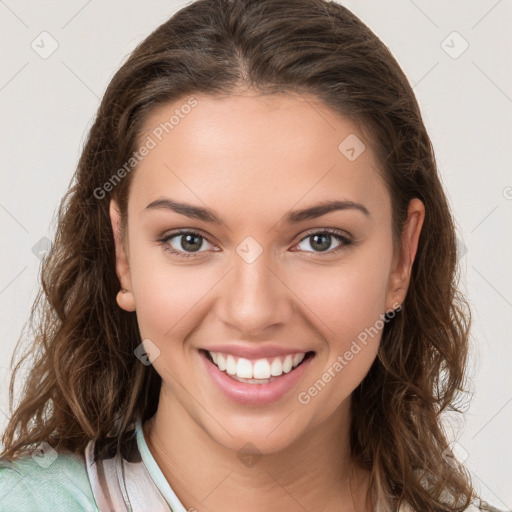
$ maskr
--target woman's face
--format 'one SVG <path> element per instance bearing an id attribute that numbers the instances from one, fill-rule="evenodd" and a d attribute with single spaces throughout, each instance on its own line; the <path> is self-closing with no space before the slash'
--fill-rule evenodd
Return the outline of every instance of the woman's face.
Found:
<path id="1" fill-rule="evenodd" d="M 422 220 L 422 203 L 412 201 L 403 252 L 393 251 L 390 196 L 377 170 L 379 166 L 368 142 L 356 127 L 310 97 L 290 95 L 259 96 L 245 94 L 221 99 L 199 95 L 157 108 L 146 122 L 141 144 L 148 148 L 133 175 L 128 204 L 127 252 L 123 251 L 117 236 L 117 271 L 123 288 L 128 290 L 119 303 L 127 310 L 135 310 L 143 340 L 163 383 L 159 405 L 174 415 L 185 415 L 218 443 L 237 450 L 249 441 L 261 452 L 272 452 L 289 445 L 328 420 L 337 424 L 348 417 L 349 396 L 366 375 L 376 356 L 385 320 L 383 314 L 403 302 Z M 235 379 L 262 378 L 273 377 L 270 383 L 247 383 Z M 118 214 L 115 203 L 111 203 L 112 224 L 117 231 Z M 302 360 L 295 370 L 288 367 Z"/>

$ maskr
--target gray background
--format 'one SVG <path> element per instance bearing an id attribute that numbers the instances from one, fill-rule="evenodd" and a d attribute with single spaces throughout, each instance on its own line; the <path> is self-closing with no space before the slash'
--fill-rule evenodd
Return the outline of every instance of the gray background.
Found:
<path id="1" fill-rule="evenodd" d="M 512 186 L 511 163 L 512 131 L 511 2 L 506 0 L 458 1 L 395 0 L 386 2 L 353 0 L 341 2 L 352 10 L 389 46 L 415 89 L 436 153 L 443 181 L 457 221 L 461 253 L 462 288 L 471 302 L 473 311 L 471 380 L 472 402 L 463 419 L 446 418 L 456 454 L 467 463 L 481 494 L 500 508 L 512 508 L 512 455 L 510 435 L 512 420 L 511 332 L 512 328 L 512 273 L 511 268 Z M 88 128 L 109 80 L 136 44 L 187 2 L 167 1 L 31 1 L 0 0 L 0 55 L 1 157 L 0 222 L 2 237 L 0 276 L 0 320 L 2 326 L 0 372 L 0 430 L 5 425 L 10 357 L 37 290 L 40 255 L 44 252 L 45 240 L 54 234 L 54 213 L 69 184 Z M 51 55 L 52 46 L 59 45 Z"/>

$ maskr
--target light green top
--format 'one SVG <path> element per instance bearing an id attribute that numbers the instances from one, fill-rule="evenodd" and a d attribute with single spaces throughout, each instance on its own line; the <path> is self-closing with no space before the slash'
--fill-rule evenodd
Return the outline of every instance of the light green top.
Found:
<path id="1" fill-rule="evenodd" d="M 87 511 L 95 512 L 99 510 L 95 502 L 83 458 L 68 452 L 59 453 L 57 457 L 48 467 L 43 467 L 50 461 L 41 456 L 42 466 L 38 460 L 38 456 L 27 455 L 12 463 L 0 462 L 0 512 L 80 512 Z"/>
<path id="2" fill-rule="evenodd" d="M 0 512 L 101 512 L 95 501 L 87 469 L 85 457 L 81 457 L 68 451 L 57 452 L 47 445 L 45 449 L 31 455 L 26 455 L 11 463 L 0 460 Z M 149 481 L 163 497 L 173 512 L 187 512 L 173 491 L 152 455 L 146 443 L 140 419 L 135 425 L 137 447 L 142 460 L 139 464 L 144 464 L 150 477 Z"/>
<path id="3" fill-rule="evenodd" d="M 0 512 L 108 512 L 99 508 L 94 498 L 93 487 L 98 483 L 94 476 L 90 482 L 86 458 L 75 455 L 69 452 L 57 452 L 43 442 L 44 449 L 22 457 L 13 463 L 0 461 Z M 135 422 L 136 446 L 140 455 L 136 463 L 131 462 L 120 472 L 117 467 L 113 473 L 132 475 L 131 481 L 135 478 L 136 482 L 130 482 L 128 477 L 128 487 L 121 476 L 121 486 L 127 494 L 117 503 L 122 506 L 115 506 L 115 510 L 129 510 L 138 511 L 144 509 L 146 505 L 159 503 L 158 511 L 167 504 L 171 512 L 187 512 L 167 481 L 152 455 L 146 443 L 140 420 Z M 490 506 L 481 505 L 481 509 L 471 505 L 466 512 L 494 511 L 501 512 Z M 129 504 L 125 509 L 125 501 L 129 502 L 143 504 L 132 508 Z M 405 505 L 400 512 L 412 510 Z M 136 466 L 140 470 L 132 472 Z"/>

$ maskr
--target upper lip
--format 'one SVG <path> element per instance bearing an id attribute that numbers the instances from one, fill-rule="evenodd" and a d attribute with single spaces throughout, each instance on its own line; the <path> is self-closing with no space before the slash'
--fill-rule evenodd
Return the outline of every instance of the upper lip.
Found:
<path id="1" fill-rule="evenodd" d="M 203 347 L 203 349 L 211 352 L 219 352 L 225 354 L 231 354 L 238 357 L 249 359 L 254 359 L 274 357 L 288 355 L 292 355 L 300 353 L 307 353 L 308 350 L 283 346 L 274 345 L 249 346 L 231 343 L 229 344 L 218 344 L 207 347 Z"/>

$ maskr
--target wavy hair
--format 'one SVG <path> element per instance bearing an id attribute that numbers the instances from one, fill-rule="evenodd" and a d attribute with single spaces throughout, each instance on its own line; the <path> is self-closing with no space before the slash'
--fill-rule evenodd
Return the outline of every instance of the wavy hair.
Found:
<path id="1" fill-rule="evenodd" d="M 245 88 L 268 94 L 287 91 L 314 96 L 335 112 L 360 126 L 376 154 L 392 201 L 393 242 L 398 248 L 410 199 L 419 198 L 427 211 L 403 309 L 384 327 L 379 352 L 370 370 L 352 396 L 351 452 L 354 459 L 371 471 L 371 487 L 382 510 L 391 510 L 405 502 L 420 511 L 461 511 L 476 497 L 467 470 L 451 458 L 447 437 L 441 420 L 443 411 L 461 411 L 459 400 L 464 392 L 470 318 L 469 306 L 459 291 L 454 220 L 437 171 L 434 153 L 415 95 L 398 63 L 377 36 L 351 12 L 339 4 L 322 0 L 198 0 L 178 11 L 137 46 L 109 83 L 86 141 L 71 184 L 58 209 L 56 237 L 41 270 L 42 285 L 30 315 L 30 345 L 14 367 L 9 388 L 11 416 L 3 436 L 3 458 L 13 460 L 25 450 L 45 440 L 55 448 L 81 454 L 90 439 L 119 444 L 137 416 L 144 421 L 156 413 L 161 380 L 152 365 L 142 365 L 133 352 L 141 342 L 136 315 L 119 309 L 115 300 L 120 287 L 115 270 L 115 247 L 109 215 L 109 198 L 117 199 L 126 228 L 127 198 L 133 172 L 127 172 L 111 187 L 106 186 L 141 144 L 144 121 L 157 106 L 199 93 L 228 96 Z M 30 359 L 30 369 L 19 400 L 13 411 L 14 382 L 24 362 Z"/>

